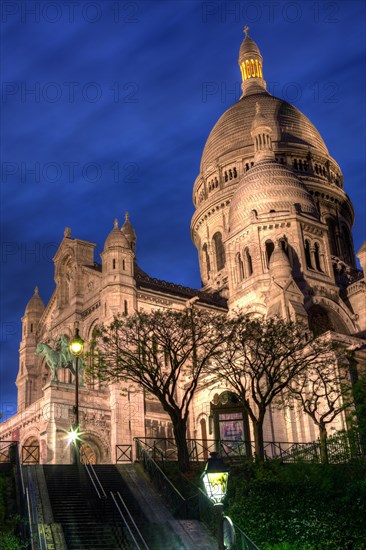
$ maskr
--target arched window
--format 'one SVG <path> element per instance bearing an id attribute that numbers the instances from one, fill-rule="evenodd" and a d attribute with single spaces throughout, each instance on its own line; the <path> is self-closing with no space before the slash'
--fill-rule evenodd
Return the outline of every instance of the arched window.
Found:
<path id="1" fill-rule="evenodd" d="M 337 242 L 336 227 L 336 223 L 334 219 L 328 217 L 327 222 L 329 237 L 329 239 L 331 254 L 335 256 L 339 256 L 339 254 Z"/>
<path id="2" fill-rule="evenodd" d="M 272 254 L 274 250 L 274 244 L 272 241 L 268 240 L 265 244 L 266 256 L 266 261 L 267 269 L 269 266 L 269 262 Z"/>
<path id="3" fill-rule="evenodd" d="M 202 255 L 203 269 L 205 274 L 207 278 L 208 279 L 210 275 L 210 259 L 209 257 L 207 244 L 204 244 L 202 248 Z"/>
<path id="4" fill-rule="evenodd" d="M 341 235 L 342 239 L 342 243 L 343 259 L 347 264 L 352 266 L 354 265 L 353 256 L 353 247 L 352 242 L 348 228 L 344 225 L 342 225 Z"/>
<path id="5" fill-rule="evenodd" d="M 253 274 L 252 261 L 250 253 L 248 248 L 246 248 L 244 252 L 245 264 L 245 268 L 246 276 L 249 277 Z"/>
<path id="6" fill-rule="evenodd" d="M 237 270 L 238 276 L 238 280 L 239 282 L 243 280 L 244 278 L 244 267 L 242 259 L 240 253 L 237 253 L 236 258 Z"/>
<path id="7" fill-rule="evenodd" d="M 323 271 L 321 267 L 320 256 L 320 248 L 318 243 L 315 243 L 314 248 L 314 256 L 316 269 L 321 272 Z"/>
<path id="8" fill-rule="evenodd" d="M 310 245 L 310 243 L 307 239 L 305 242 L 305 255 L 306 263 L 307 267 L 311 269 L 313 268 L 311 260 Z"/>
<path id="9" fill-rule="evenodd" d="M 225 264 L 225 252 L 224 247 L 222 241 L 222 236 L 220 232 L 216 232 L 213 236 L 214 247 L 215 251 L 216 263 L 217 271 L 219 271 L 224 268 Z"/>
<path id="10" fill-rule="evenodd" d="M 114 258 L 112 261 L 112 268 L 115 269 L 116 267 L 116 261 Z"/>

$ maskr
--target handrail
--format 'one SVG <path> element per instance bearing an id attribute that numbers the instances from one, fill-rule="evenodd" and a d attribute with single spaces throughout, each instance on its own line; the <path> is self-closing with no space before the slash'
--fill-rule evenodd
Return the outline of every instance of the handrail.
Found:
<path id="1" fill-rule="evenodd" d="M 132 516 L 119 491 L 117 491 L 117 493 L 118 497 L 122 504 L 136 531 L 143 545 L 146 550 L 150 550 L 144 539 Z"/>
<path id="2" fill-rule="evenodd" d="M 20 485 L 23 498 L 25 495 L 25 489 L 23 473 L 20 460 L 19 445 L 18 441 L 15 443 L 16 455 L 16 467 L 18 474 L 19 479 L 20 481 Z"/>
<path id="3" fill-rule="evenodd" d="M 38 528 L 39 523 L 38 519 L 37 504 L 35 501 L 35 493 L 33 485 L 32 477 L 30 471 L 28 471 L 28 487 L 26 491 L 27 493 L 27 501 L 29 513 L 29 517 L 31 522 L 30 526 L 33 522 L 33 529 L 31 529 L 31 549 L 35 548 L 33 541 L 32 531 L 34 530 L 38 535 L 39 547 L 42 550 L 47 550 L 47 543 L 45 537 L 45 533 Z"/>
<path id="4" fill-rule="evenodd" d="M 154 465 L 154 466 L 164 478 L 165 480 L 179 497 L 184 501 L 186 501 L 186 499 L 172 483 L 163 471 L 155 461 L 149 454 L 147 450 L 141 447 L 140 450 L 141 454 L 145 455 Z"/>
<path id="5" fill-rule="evenodd" d="M 103 499 L 102 498 L 106 499 L 107 495 L 97 475 L 93 466 L 90 462 L 85 452 L 83 455 L 84 461 L 86 458 L 86 462 L 84 462 L 84 465 L 87 472 L 92 483 L 97 494 L 99 499 Z M 97 483 L 99 486 L 101 493 L 99 491 L 96 485 L 96 484 Z M 95 482 L 93 478 L 93 475 L 96 481 L 97 482 L 95 484 Z M 91 472 L 89 471 L 88 467 L 90 468 Z"/>
<path id="6" fill-rule="evenodd" d="M 131 537 L 135 545 L 138 550 L 141 550 L 139 545 L 129 526 L 127 521 L 121 510 L 115 497 L 113 493 L 111 491 L 110 494 L 119 513 L 121 518 Z M 149 548 L 146 544 L 139 530 L 136 525 L 127 508 L 119 492 L 117 492 L 117 494 L 128 513 L 129 516 L 132 521 L 132 523 L 141 539 L 146 549 L 149 550 Z"/>
<path id="7" fill-rule="evenodd" d="M 18 481 L 18 485 L 20 486 L 21 495 L 20 496 L 20 512 L 25 521 L 20 523 L 19 530 L 22 535 L 23 541 L 29 539 L 31 542 L 31 522 L 29 502 L 29 497 L 28 492 L 25 487 L 23 472 L 22 467 L 20 460 L 19 443 L 15 441 L 14 445 L 15 449 L 15 455 L 16 469 Z M 30 544 L 33 547 L 32 541 Z"/>

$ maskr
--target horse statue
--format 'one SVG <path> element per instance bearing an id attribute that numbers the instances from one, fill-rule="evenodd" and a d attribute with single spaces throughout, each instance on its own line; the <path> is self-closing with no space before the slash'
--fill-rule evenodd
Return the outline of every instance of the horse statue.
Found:
<path id="1" fill-rule="evenodd" d="M 58 382 L 57 370 L 60 368 L 68 368 L 75 378 L 76 373 L 74 365 L 74 357 L 71 353 L 69 347 L 69 343 L 66 338 L 62 333 L 57 340 L 51 339 L 55 344 L 55 349 L 48 344 L 44 343 L 39 343 L 36 348 L 37 355 L 44 356 L 47 364 L 52 372 L 52 380 Z M 84 385 L 84 381 L 85 361 L 79 357 L 78 364 L 78 374 L 80 386 Z"/>
<path id="2" fill-rule="evenodd" d="M 37 355 L 45 357 L 46 363 L 49 367 L 52 373 L 52 380 L 58 382 L 57 371 L 59 367 L 59 353 L 52 348 L 52 347 L 45 343 L 38 343 L 36 349 Z"/>

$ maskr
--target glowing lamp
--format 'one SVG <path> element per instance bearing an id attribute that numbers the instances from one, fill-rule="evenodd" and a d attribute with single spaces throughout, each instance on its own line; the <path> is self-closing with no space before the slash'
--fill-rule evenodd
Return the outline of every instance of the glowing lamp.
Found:
<path id="1" fill-rule="evenodd" d="M 218 457 L 216 452 L 212 452 L 210 458 L 207 463 L 204 471 L 201 476 L 207 495 L 214 504 L 221 504 L 221 503 L 225 497 L 227 490 L 228 475 L 229 471 L 227 467 L 222 460 Z"/>
<path id="2" fill-rule="evenodd" d="M 83 352 L 84 344 L 84 340 L 80 337 L 78 328 L 77 330 L 76 328 L 76 332 L 74 337 L 72 341 L 70 342 L 69 347 L 71 353 L 75 356 L 79 356 Z"/>
<path id="3" fill-rule="evenodd" d="M 71 429 L 68 433 L 67 431 L 68 439 L 69 444 L 76 443 L 79 438 L 79 434 L 78 429 Z"/>

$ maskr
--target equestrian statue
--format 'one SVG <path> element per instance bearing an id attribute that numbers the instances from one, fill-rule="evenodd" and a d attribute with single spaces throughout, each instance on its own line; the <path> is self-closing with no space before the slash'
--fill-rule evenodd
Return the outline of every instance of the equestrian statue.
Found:
<path id="1" fill-rule="evenodd" d="M 69 343 L 66 338 L 62 333 L 59 338 L 56 340 L 52 338 L 50 340 L 55 344 L 54 348 L 47 343 L 38 343 L 36 349 L 36 354 L 45 358 L 46 363 L 50 369 L 52 374 L 52 381 L 59 382 L 57 372 L 59 368 L 69 369 L 73 376 L 75 377 L 76 373 L 74 363 L 74 357 L 70 351 L 69 347 Z M 81 386 L 84 384 L 85 361 L 79 357 L 78 366 L 78 372 L 79 382 Z"/>

